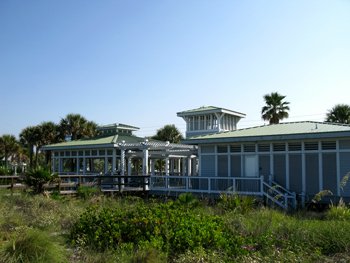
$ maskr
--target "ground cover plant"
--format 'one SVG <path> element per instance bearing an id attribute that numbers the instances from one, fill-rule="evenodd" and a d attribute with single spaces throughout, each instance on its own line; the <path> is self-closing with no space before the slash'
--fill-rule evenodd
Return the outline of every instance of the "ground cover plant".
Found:
<path id="1" fill-rule="evenodd" d="M 263 207 L 252 198 L 233 196 L 223 196 L 214 202 L 210 200 L 201 200 L 189 194 L 183 195 L 176 199 L 141 198 L 130 196 L 109 197 L 98 194 L 79 197 L 66 197 L 55 195 L 50 197 L 21 192 L 13 193 L 3 190 L 0 194 L 0 262 L 216 262 L 350 262 L 350 235 L 349 208 L 344 202 L 334 204 L 327 211 L 320 213 L 301 211 L 290 214 Z"/>

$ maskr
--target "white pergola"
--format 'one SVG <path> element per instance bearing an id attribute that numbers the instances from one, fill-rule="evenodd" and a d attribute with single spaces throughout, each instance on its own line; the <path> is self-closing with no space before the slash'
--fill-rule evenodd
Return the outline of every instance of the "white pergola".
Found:
<path id="1" fill-rule="evenodd" d="M 52 171 L 62 175 L 67 174 L 88 175 L 86 174 L 121 175 L 133 176 L 133 160 L 142 160 L 142 175 L 158 175 L 162 171 L 156 170 L 156 165 L 157 160 L 161 160 L 165 162 L 164 175 L 194 175 L 198 173 L 197 154 L 197 147 L 188 145 L 157 141 L 150 141 L 146 139 L 141 142 L 128 142 L 124 141 L 114 144 L 92 145 L 78 145 L 66 147 L 54 146 L 46 146 L 45 150 L 52 150 Z M 99 170 L 94 167 L 95 160 L 99 160 Z M 134 169 L 136 174 L 138 169 Z"/>

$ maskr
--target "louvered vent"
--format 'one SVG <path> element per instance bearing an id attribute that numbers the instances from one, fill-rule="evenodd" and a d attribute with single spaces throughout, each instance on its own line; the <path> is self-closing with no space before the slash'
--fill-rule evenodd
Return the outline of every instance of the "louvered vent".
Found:
<path id="1" fill-rule="evenodd" d="M 241 145 L 231 145 L 230 150 L 232 153 L 236 153 L 241 152 Z"/>
<path id="2" fill-rule="evenodd" d="M 323 141 L 322 144 L 322 150 L 335 150 L 336 148 L 336 142 L 334 141 Z"/>
<path id="3" fill-rule="evenodd" d="M 306 142 L 305 145 L 305 150 L 307 151 L 318 150 L 318 142 Z"/>
<path id="4" fill-rule="evenodd" d="M 301 143 L 288 143 L 288 150 L 291 151 L 301 151 L 302 148 Z"/>
<path id="5" fill-rule="evenodd" d="M 270 150 L 270 145 L 268 144 L 258 144 L 258 151 L 261 152 L 269 152 Z"/>
<path id="6" fill-rule="evenodd" d="M 285 151 L 285 144 L 283 143 L 275 143 L 277 144 L 273 144 L 273 151 L 276 152 Z"/>
<path id="7" fill-rule="evenodd" d="M 255 144 L 245 144 L 244 147 L 244 152 L 255 152 Z"/>

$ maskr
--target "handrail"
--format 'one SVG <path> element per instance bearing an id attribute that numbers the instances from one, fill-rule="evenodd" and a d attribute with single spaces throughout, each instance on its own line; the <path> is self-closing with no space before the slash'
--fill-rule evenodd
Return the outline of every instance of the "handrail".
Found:
<path id="1" fill-rule="evenodd" d="M 290 195 L 292 195 L 294 194 L 282 186 L 277 183 L 276 181 L 272 181 L 272 185 L 273 183 L 274 185 L 275 186 L 282 190 L 286 193 Z"/>

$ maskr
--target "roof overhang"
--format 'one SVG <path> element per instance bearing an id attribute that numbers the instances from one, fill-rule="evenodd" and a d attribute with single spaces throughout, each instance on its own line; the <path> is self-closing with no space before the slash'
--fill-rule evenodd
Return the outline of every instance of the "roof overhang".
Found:
<path id="1" fill-rule="evenodd" d="M 314 133 L 310 134 L 304 133 L 300 134 L 278 135 L 251 136 L 216 138 L 194 139 L 190 139 L 182 141 L 187 144 L 193 145 L 204 144 L 230 143 L 252 142 L 275 141 L 281 141 L 302 140 L 306 140 L 327 139 L 331 139 L 335 138 L 340 139 L 345 138 L 349 139 L 350 135 L 350 131 L 346 131 L 342 132 L 336 132 Z"/>

